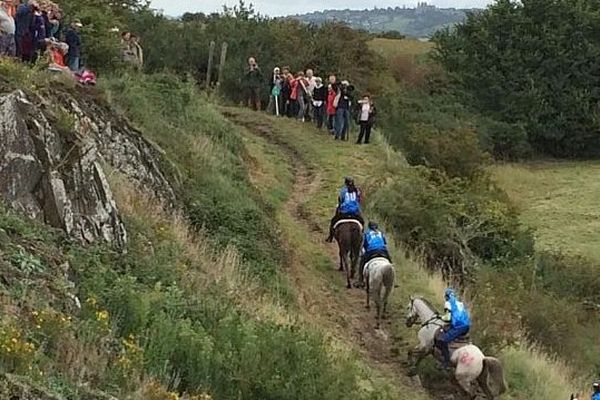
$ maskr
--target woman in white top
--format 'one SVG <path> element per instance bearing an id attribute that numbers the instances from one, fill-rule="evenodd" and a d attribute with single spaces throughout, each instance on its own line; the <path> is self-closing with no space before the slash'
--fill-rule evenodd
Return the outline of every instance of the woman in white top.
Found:
<path id="1" fill-rule="evenodd" d="M 358 139 L 356 143 L 361 145 L 364 137 L 364 144 L 369 144 L 372 127 L 374 123 L 374 119 L 376 114 L 376 109 L 371 99 L 371 95 L 365 94 L 362 100 L 359 100 L 358 103 L 360 105 L 358 118 L 360 127 L 360 131 Z"/>

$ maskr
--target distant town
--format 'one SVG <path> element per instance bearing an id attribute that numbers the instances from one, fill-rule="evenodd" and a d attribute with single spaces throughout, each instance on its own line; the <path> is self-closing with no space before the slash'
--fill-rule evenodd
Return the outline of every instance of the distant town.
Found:
<path id="1" fill-rule="evenodd" d="M 418 2 L 416 7 L 394 7 L 357 10 L 331 10 L 319 11 L 301 15 L 295 15 L 290 17 L 307 23 L 322 24 L 326 22 L 335 21 L 343 22 L 356 29 L 361 29 L 375 33 L 395 31 L 402 35 L 424 39 L 429 37 L 438 30 L 452 26 L 464 20 L 468 12 L 478 11 L 476 9 L 439 8 L 426 2 Z"/>

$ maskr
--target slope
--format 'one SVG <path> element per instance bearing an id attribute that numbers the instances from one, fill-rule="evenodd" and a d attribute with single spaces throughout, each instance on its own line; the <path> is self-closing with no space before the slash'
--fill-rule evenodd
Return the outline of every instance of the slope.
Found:
<path id="1" fill-rule="evenodd" d="M 221 110 L 233 123 L 246 128 L 245 139 L 250 150 L 253 181 L 259 191 L 269 195 L 278 184 L 275 175 L 286 169 L 294 176 L 293 194 L 282 205 L 278 218 L 290 257 L 288 270 L 298 301 L 298 312 L 348 345 L 359 349 L 371 366 L 386 376 L 394 376 L 406 385 L 415 384 L 405 378 L 407 371 L 404 366 L 405 353 L 414 342 L 416 332 L 407 330 L 403 325 L 404 298 L 416 293 L 435 299 L 439 298 L 444 286 L 440 279 L 428 275 L 420 268 L 419 263 L 406 258 L 401 248 L 395 245 L 393 254 L 398 265 L 399 281 L 393 295 L 392 317 L 381 331 L 374 330 L 373 315 L 364 309 L 364 295 L 361 291 L 344 289 L 343 279 L 335 267 L 337 261 L 336 248 L 322 243 L 335 202 L 333 198 L 343 176 L 352 174 L 360 182 L 365 184 L 367 198 L 375 187 L 372 183 L 376 175 L 386 175 L 387 171 L 411 173 L 401 156 L 389 149 L 386 144 L 378 141 L 373 146 L 361 146 L 333 141 L 329 135 L 291 121 L 273 118 L 239 109 L 225 108 Z M 500 356 L 505 364 L 507 376 L 511 389 L 506 397 L 518 399 L 541 395 L 558 400 L 568 396 L 572 379 L 568 368 L 524 344 L 506 348 Z M 441 375 L 433 368 L 431 363 L 426 363 L 419 371 L 423 384 L 435 398 L 451 394 L 460 398 L 447 376 Z"/>

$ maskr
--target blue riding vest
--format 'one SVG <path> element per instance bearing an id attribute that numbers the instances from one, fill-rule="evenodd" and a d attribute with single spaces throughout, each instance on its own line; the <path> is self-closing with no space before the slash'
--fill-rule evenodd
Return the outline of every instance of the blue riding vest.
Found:
<path id="1" fill-rule="evenodd" d="M 451 308 L 451 324 L 452 328 L 463 328 L 471 326 L 471 322 L 469 313 L 463 303 L 457 300 L 456 296 L 453 294 L 450 295 L 448 300 L 450 304 Z"/>
<path id="2" fill-rule="evenodd" d="M 387 250 L 386 239 L 382 232 L 375 230 L 369 229 L 364 235 L 364 242 L 363 247 L 364 245 L 365 252 L 380 250 Z"/>
<path id="3" fill-rule="evenodd" d="M 351 192 L 345 187 L 341 189 L 339 196 L 340 205 L 339 208 L 340 213 L 345 214 L 356 215 L 360 213 L 359 194 L 358 190 Z"/>
<path id="4" fill-rule="evenodd" d="M 594 393 L 591 398 L 591 400 L 600 400 L 600 393 Z"/>

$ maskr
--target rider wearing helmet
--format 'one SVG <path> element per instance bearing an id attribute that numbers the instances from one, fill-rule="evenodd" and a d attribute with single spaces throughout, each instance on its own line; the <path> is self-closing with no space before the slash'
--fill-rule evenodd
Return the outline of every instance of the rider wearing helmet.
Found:
<path id="1" fill-rule="evenodd" d="M 594 382 L 593 385 L 593 393 L 591 397 L 591 400 L 600 400 L 600 383 L 596 382 Z"/>
<path id="2" fill-rule="evenodd" d="M 332 219 L 330 224 L 329 235 L 326 241 L 332 243 L 334 236 L 334 227 L 337 222 L 343 219 L 354 219 L 358 221 L 364 226 L 364 220 L 361 213 L 361 203 L 362 199 L 360 190 L 355 185 L 353 177 L 346 177 L 344 181 L 345 185 L 340 191 L 338 198 L 338 204 L 335 215 Z"/>
<path id="3" fill-rule="evenodd" d="M 364 233 L 363 244 L 364 253 L 361 260 L 361 268 L 372 259 L 378 257 L 383 257 L 387 259 L 391 262 L 391 258 L 387 248 L 387 242 L 384 234 L 380 231 L 377 223 L 371 220 L 368 225 L 368 230 Z"/>
<path id="4" fill-rule="evenodd" d="M 448 324 L 444 333 L 439 340 L 438 345 L 442 353 L 444 359 L 443 364 L 444 368 L 448 368 L 450 361 L 450 357 L 449 344 L 458 338 L 465 335 L 469 332 L 471 324 L 469 313 L 464 304 L 459 301 L 453 289 L 447 288 L 445 292 L 445 314 L 441 319 Z"/>

